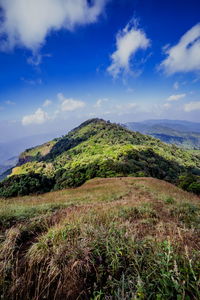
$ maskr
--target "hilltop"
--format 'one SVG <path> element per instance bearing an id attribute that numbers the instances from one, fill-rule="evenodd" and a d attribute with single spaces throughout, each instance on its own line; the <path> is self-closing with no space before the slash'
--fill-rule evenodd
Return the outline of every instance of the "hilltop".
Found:
<path id="1" fill-rule="evenodd" d="M 68 187 L 75 187 L 81 185 L 87 180 L 96 177 L 139 176 L 147 176 L 165 180 L 176 183 L 180 175 L 188 172 L 196 175 L 200 175 L 200 161 L 198 156 L 180 149 L 173 145 L 168 145 L 157 139 L 127 129 L 122 126 L 105 121 L 101 119 L 92 119 L 85 122 L 64 136 L 55 139 L 42 145 L 26 150 L 21 154 L 17 165 L 6 180 L 0 184 L 0 195 L 7 197 L 60 189 Z"/>

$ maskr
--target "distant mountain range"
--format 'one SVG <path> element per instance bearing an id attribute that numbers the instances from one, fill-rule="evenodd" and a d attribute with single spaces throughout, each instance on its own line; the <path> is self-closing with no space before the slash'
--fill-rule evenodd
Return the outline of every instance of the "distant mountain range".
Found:
<path id="1" fill-rule="evenodd" d="M 200 150 L 200 123 L 189 122 L 187 121 L 167 120 L 151 120 L 140 122 L 130 122 L 124 124 L 128 129 L 152 136 L 159 139 L 164 142 L 170 144 L 174 144 L 180 147 L 187 149 L 195 149 Z"/>

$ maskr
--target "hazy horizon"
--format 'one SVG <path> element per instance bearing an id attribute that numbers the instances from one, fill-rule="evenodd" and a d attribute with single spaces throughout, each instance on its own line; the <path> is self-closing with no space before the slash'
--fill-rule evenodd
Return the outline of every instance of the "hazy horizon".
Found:
<path id="1" fill-rule="evenodd" d="M 78 120 L 74 121 L 75 122 L 70 121 L 70 123 L 66 124 L 66 127 L 64 127 L 64 121 L 63 123 L 63 127 L 54 129 L 43 127 L 43 131 L 38 132 L 37 127 L 32 131 L 27 130 L 23 130 L 24 128 L 22 127 L 20 122 L 18 122 L 18 125 L 20 129 L 18 130 L 14 137 L 13 137 L 12 133 L 13 131 L 13 127 L 6 127 L 9 128 L 8 135 L 7 132 L 4 136 L 3 131 L 0 137 L 0 144 L 6 144 L 14 142 L 20 142 L 20 140 L 28 139 L 32 137 L 39 137 L 43 136 L 44 138 L 44 142 L 54 138 L 59 137 L 66 134 L 71 130 L 78 126 L 82 123 L 92 118 L 86 118 L 88 119 Z M 185 122 L 194 123 L 199 125 L 199 132 L 200 130 L 200 122 L 194 122 L 185 120 L 163 119 L 147 119 L 139 121 L 131 120 L 125 120 L 124 122 L 112 120 L 107 118 L 103 118 L 104 120 L 113 122 L 114 123 L 124 124 L 129 123 L 141 123 L 146 122 L 157 121 L 161 122 L 164 121 Z M 16 131 L 16 122 L 14 126 L 14 127 Z M 37 142 L 35 145 L 33 142 L 33 145 L 37 146 Z M 1 125 L 2 129 L 3 125 Z"/>

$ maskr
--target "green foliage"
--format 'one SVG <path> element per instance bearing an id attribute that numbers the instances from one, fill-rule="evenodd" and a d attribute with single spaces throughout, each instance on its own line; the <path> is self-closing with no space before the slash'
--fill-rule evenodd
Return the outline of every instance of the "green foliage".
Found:
<path id="1" fill-rule="evenodd" d="M 172 197 L 168 197 L 165 199 L 165 203 L 168 204 L 174 204 L 175 202 L 174 198 Z"/>
<path id="2" fill-rule="evenodd" d="M 189 192 L 192 192 L 196 194 L 200 195 L 200 182 L 195 182 L 191 183 L 188 189 Z"/>
<path id="3" fill-rule="evenodd" d="M 0 184 L 0 196 L 5 198 L 25 195 L 32 194 L 42 193 L 50 191 L 55 181 L 39 174 L 31 173 L 30 174 L 24 175 L 17 175 L 10 177 L 2 182 Z"/>
<path id="4" fill-rule="evenodd" d="M 200 195 L 200 176 L 198 176 L 191 174 L 187 174 L 179 177 L 179 186 L 185 190 L 191 192 L 195 193 L 199 195 Z"/>

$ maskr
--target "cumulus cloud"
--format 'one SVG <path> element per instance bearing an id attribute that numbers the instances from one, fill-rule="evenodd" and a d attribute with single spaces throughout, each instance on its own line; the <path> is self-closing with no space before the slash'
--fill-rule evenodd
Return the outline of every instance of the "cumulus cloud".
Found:
<path id="1" fill-rule="evenodd" d="M 95 104 L 94 106 L 95 108 L 99 108 L 102 107 L 103 104 L 109 100 L 106 98 L 102 98 L 104 99 L 98 99 Z"/>
<path id="2" fill-rule="evenodd" d="M 115 78 L 123 71 L 128 72 L 130 69 L 130 65 L 131 59 L 139 49 L 145 49 L 149 47 L 150 45 L 150 40 L 147 38 L 145 33 L 140 29 L 131 23 L 127 23 L 129 24 L 121 31 L 119 31 L 116 37 L 116 50 L 111 56 L 112 64 L 108 67 L 107 71 Z"/>
<path id="3" fill-rule="evenodd" d="M 171 101 L 169 102 L 173 101 L 177 101 L 186 97 L 186 94 L 174 94 L 176 95 L 172 95 L 167 98 L 167 101 Z"/>
<path id="4" fill-rule="evenodd" d="M 4 102 L 6 103 L 4 104 L 11 105 L 15 105 L 15 102 L 8 100 Z"/>
<path id="5" fill-rule="evenodd" d="M 48 100 L 45 100 L 44 104 L 43 102 L 43 107 L 47 107 L 51 105 L 52 103 L 52 101 L 47 99 Z"/>
<path id="6" fill-rule="evenodd" d="M 65 98 L 63 94 L 61 93 L 58 94 L 58 99 L 59 99 L 61 103 L 60 104 L 60 109 L 62 112 L 69 111 L 73 111 L 84 107 L 85 106 L 85 102 L 77 100 L 75 100 L 71 98 Z"/>
<path id="7" fill-rule="evenodd" d="M 24 126 L 34 124 L 42 124 L 46 122 L 46 121 L 50 119 L 48 115 L 45 111 L 40 108 L 38 108 L 35 112 L 34 114 L 27 115 L 22 118 L 22 123 Z"/>
<path id="8" fill-rule="evenodd" d="M 199 71 L 200 69 L 200 23 L 199 23 L 193 27 L 182 36 L 179 42 L 174 46 L 165 48 L 165 53 L 167 54 L 167 58 L 161 63 L 160 67 L 169 75 L 173 74 L 177 72 L 184 72 Z"/>
<path id="9" fill-rule="evenodd" d="M 0 0 L 0 7 L 3 12 L 3 18 L 1 18 L 0 28 L 1 40 L 1 50 L 13 49 L 16 46 L 23 46 L 31 50 L 36 53 L 39 48 L 44 44 L 47 36 L 50 32 L 62 29 L 73 30 L 76 25 L 83 25 L 96 22 L 98 17 L 102 12 L 107 1 L 108 0 L 95 0 L 91 1 L 85 0 Z"/>
<path id="10" fill-rule="evenodd" d="M 189 112 L 197 110 L 200 110 L 200 101 L 195 101 L 197 102 L 192 101 L 194 102 L 190 102 L 186 104 L 185 103 L 184 110 L 185 112 Z"/>

